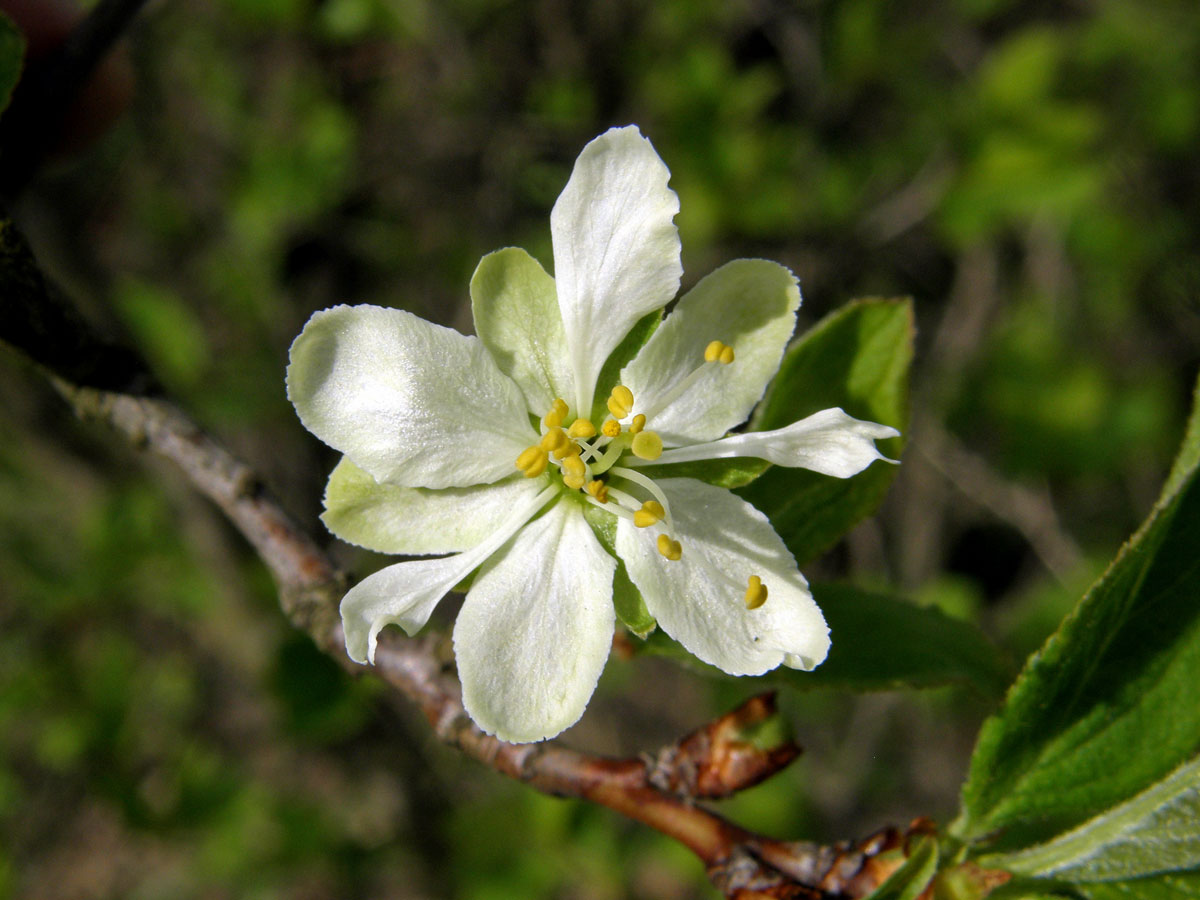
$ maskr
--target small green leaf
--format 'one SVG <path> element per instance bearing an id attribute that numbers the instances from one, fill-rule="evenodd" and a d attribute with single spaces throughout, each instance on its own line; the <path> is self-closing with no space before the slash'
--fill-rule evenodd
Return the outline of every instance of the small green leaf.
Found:
<path id="1" fill-rule="evenodd" d="M 1072 893 L 1081 895 L 1088 900 L 1200 900 L 1200 872 L 1193 871 L 1171 875 L 1161 875 L 1145 878 L 1113 882 L 1105 882 L 1079 885 Z"/>
<path id="2" fill-rule="evenodd" d="M 915 900 L 924 890 L 936 872 L 938 861 L 938 849 L 936 840 L 929 836 L 924 836 L 917 839 L 908 858 L 900 868 L 896 871 L 878 888 L 868 896 L 867 900 Z"/>
<path id="3" fill-rule="evenodd" d="M 616 517 L 590 504 L 584 504 L 583 509 L 584 515 L 600 542 L 617 563 L 613 584 L 613 602 L 618 619 L 632 632 L 642 638 L 646 638 L 655 628 L 657 623 L 648 611 L 642 596 L 629 577 L 624 563 L 616 552 L 615 545 Z"/>
<path id="4" fill-rule="evenodd" d="M 986 867 L 1002 868 L 1023 875 L 1081 882 L 1124 880 L 1200 867 L 1200 757 L 1128 801 L 1043 844 L 1010 854 L 985 857 L 980 863 Z"/>
<path id="5" fill-rule="evenodd" d="M 598 375 L 591 418 L 594 424 L 599 425 L 607 415 L 606 403 L 613 387 L 617 384 L 621 369 L 633 359 L 654 333 L 662 322 L 662 310 L 655 310 L 638 320 L 625 337 L 612 352 Z"/>
<path id="6" fill-rule="evenodd" d="M 751 425 L 756 431 L 782 427 L 823 409 L 839 406 L 852 416 L 904 429 L 907 425 L 908 372 L 912 356 L 913 325 L 911 300 L 865 299 L 849 304 L 825 318 L 800 338 L 787 352 L 775 381 Z M 851 479 L 838 479 L 799 469 L 773 467 L 739 493 L 768 516 L 801 565 L 830 547 L 857 522 L 877 509 L 898 468 L 878 462 Z M 898 459 L 903 438 L 879 442 L 884 454 Z"/>
<path id="7" fill-rule="evenodd" d="M 619 560 L 614 574 L 613 591 L 614 606 L 618 618 L 631 632 L 644 639 L 656 628 L 657 623 L 653 616 L 649 613 L 642 596 L 629 577 L 624 562 Z"/>
<path id="8" fill-rule="evenodd" d="M 768 682 L 803 689 L 825 688 L 861 691 L 932 687 L 967 683 L 988 697 L 999 695 L 1009 681 L 1008 671 L 996 648 L 974 626 L 948 617 L 937 611 L 843 585 L 815 585 L 812 592 L 831 629 L 832 643 L 828 659 L 810 673 L 781 667 L 761 677 Z M 645 647 L 650 652 L 676 659 L 717 677 L 731 677 L 692 658 L 683 648 L 661 632 L 651 636 Z"/>
<path id="9" fill-rule="evenodd" d="M 884 595 L 863 591 L 848 585 L 818 584 L 811 589 L 830 626 L 832 641 L 830 655 L 824 663 L 810 674 L 780 669 L 790 684 L 868 690 L 881 690 L 905 687 L 933 687 L 951 684 L 969 684 L 985 696 L 999 696 L 1011 680 L 1011 672 L 996 647 L 973 625 L 947 616 L 937 609 L 921 607 Z"/>
<path id="10" fill-rule="evenodd" d="M 22 74 L 24 62 L 25 40 L 21 32 L 7 15 L 0 11 L 0 113 L 7 109 L 12 93 Z"/>
<path id="11" fill-rule="evenodd" d="M 652 479 L 687 477 L 696 479 L 719 487 L 730 488 L 740 487 L 750 483 L 772 465 L 763 459 L 734 457 L 727 459 L 718 459 L 644 467 L 643 472 Z"/>
<path id="12" fill-rule="evenodd" d="M 1048 840 L 1136 797 L 1195 755 L 1200 743 L 1200 703 L 1196 703 L 1196 687 L 1200 682 L 1200 488 L 1200 427 L 1196 427 L 1200 409 L 1195 412 L 1177 466 L 1151 516 L 1057 631 L 1031 659 L 1007 698 L 1005 707 L 982 728 L 963 793 L 963 812 L 953 828 L 960 837 L 978 842 L 997 834 L 992 850 L 1016 850 Z"/>

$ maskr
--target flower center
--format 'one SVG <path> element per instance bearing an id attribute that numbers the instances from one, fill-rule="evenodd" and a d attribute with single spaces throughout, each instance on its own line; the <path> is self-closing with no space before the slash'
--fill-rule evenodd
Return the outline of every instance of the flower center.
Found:
<path id="1" fill-rule="evenodd" d="M 657 460 L 664 450 L 661 436 L 646 427 L 647 421 L 690 388 L 711 365 L 728 365 L 734 361 L 734 350 L 716 339 L 705 347 L 703 363 L 681 380 L 650 408 L 635 412 L 635 397 L 626 385 L 614 386 L 606 403 L 610 416 L 599 428 L 588 419 L 577 415 L 572 421 L 566 401 L 558 397 L 542 420 L 542 438 L 519 454 L 514 465 L 528 477 L 541 476 L 552 464 L 558 467 L 563 486 L 572 491 L 580 491 L 588 501 L 646 530 L 662 525 L 655 546 L 666 560 L 680 560 L 683 551 L 680 542 L 673 537 L 674 526 L 667 497 L 651 478 L 620 463 L 630 455 L 642 461 Z M 755 608 L 766 600 L 766 588 L 750 580 L 756 603 L 752 606 L 752 590 L 747 590 L 746 607 Z"/>

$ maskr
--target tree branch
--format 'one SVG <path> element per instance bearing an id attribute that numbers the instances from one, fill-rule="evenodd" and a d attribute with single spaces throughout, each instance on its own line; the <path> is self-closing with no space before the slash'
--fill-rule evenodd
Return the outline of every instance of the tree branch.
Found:
<path id="1" fill-rule="evenodd" d="M 761 748 L 747 734 L 775 715 L 774 695 L 762 695 L 652 755 L 621 760 L 589 755 L 554 742 L 514 746 L 484 733 L 466 715 L 442 636 L 408 639 L 388 632 L 380 639 L 373 671 L 420 707 L 438 739 L 503 774 L 552 796 L 579 798 L 601 804 L 678 840 L 699 857 L 714 885 L 730 898 L 772 897 L 813 899 L 865 897 L 902 863 L 905 834 L 890 828 L 860 842 L 829 846 L 774 840 L 748 831 L 697 805 L 695 801 L 727 796 L 759 782 L 786 767 L 801 751 L 789 738 Z M 250 468 L 226 450 L 167 399 L 132 389 L 114 390 L 93 386 L 106 380 L 101 373 L 63 367 L 36 316 L 50 310 L 60 342 L 95 350 L 84 357 L 100 367 L 113 359 L 65 299 L 40 273 L 26 243 L 9 222 L 0 223 L 0 280 L 0 338 L 14 344 L 51 371 L 50 380 L 79 416 L 114 427 L 136 447 L 170 459 L 196 489 L 212 500 L 247 539 L 275 579 L 285 615 L 353 673 L 369 671 L 351 663 L 345 653 L 337 605 L 347 581 L 304 529 L 291 519 Z M 121 381 L 129 385 L 151 383 L 139 362 Z M 909 831 L 928 829 L 920 822 Z"/>

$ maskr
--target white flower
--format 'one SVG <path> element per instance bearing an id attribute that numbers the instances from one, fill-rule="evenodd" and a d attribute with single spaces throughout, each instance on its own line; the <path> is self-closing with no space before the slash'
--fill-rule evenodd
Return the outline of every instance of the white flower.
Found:
<path id="1" fill-rule="evenodd" d="M 520 248 L 504 249 L 483 258 L 470 284 L 477 337 L 463 335 L 396 309 L 341 306 L 314 314 L 291 348 L 287 392 L 306 428 L 345 455 L 330 478 L 323 521 L 340 538 L 381 552 L 432 557 L 397 563 L 366 578 L 345 596 L 341 608 L 348 654 L 358 662 L 373 661 L 378 633 L 393 622 L 412 634 L 422 627 L 443 595 L 475 573 L 453 633 L 465 707 L 479 727 L 509 741 L 537 741 L 557 734 L 580 718 L 607 659 L 614 626 L 614 576 L 634 585 L 657 622 L 695 656 L 732 674 L 754 676 L 780 665 L 811 670 L 828 654 L 828 629 L 794 560 L 764 515 L 736 495 L 696 479 L 656 476 L 657 464 L 748 456 L 847 478 L 881 457 L 872 442 L 897 432 L 829 409 L 777 431 L 726 435 L 748 417 L 778 367 L 801 301 L 795 279 L 784 266 L 761 260 L 735 260 L 709 275 L 686 294 L 637 352 L 620 345 L 632 331 L 643 337 L 678 290 L 681 274 L 676 195 L 667 186 L 669 171 L 635 126 L 610 130 L 585 146 L 551 215 L 555 278 Z"/>

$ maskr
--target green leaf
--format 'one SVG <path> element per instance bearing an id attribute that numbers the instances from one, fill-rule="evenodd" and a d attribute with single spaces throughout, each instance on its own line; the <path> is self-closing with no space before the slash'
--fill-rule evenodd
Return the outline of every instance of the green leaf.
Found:
<path id="1" fill-rule="evenodd" d="M 867 900 L 915 900 L 922 892 L 936 873 L 938 861 L 938 853 L 937 842 L 931 837 L 925 836 L 915 840 L 912 852 L 902 866 L 896 871 L 877 889 L 868 896 Z"/>
<path id="2" fill-rule="evenodd" d="M 852 416 L 904 429 L 908 420 L 907 396 L 909 368 L 912 356 L 913 322 L 911 300 L 865 299 L 851 303 L 826 317 L 798 340 L 787 352 L 775 381 L 751 425 L 756 431 L 782 427 L 823 409 L 839 406 Z M 739 493 L 768 516 L 801 565 L 824 551 L 860 520 L 877 509 L 898 468 L 878 462 L 851 479 L 838 479 L 799 469 L 773 467 Z M 897 459 L 903 446 L 901 437 L 880 442 L 883 453 Z"/>
<path id="3" fill-rule="evenodd" d="M 963 810 L 954 827 L 960 837 L 978 842 L 998 831 L 994 849 L 1015 850 L 1045 841 L 1119 805 L 1167 777 L 1200 748 L 1200 703 L 1196 703 L 1196 687 L 1200 682 L 1200 502 L 1200 432 L 1194 411 L 1178 466 L 1150 517 L 1057 631 L 1029 661 L 1002 708 L 982 729 L 963 794 Z"/>
<path id="4" fill-rule="evenodd" d="M 606 403 L 613 387 L 618 383 L 619 373 L 648 341 L 662 322 L 662 310 L 654 310 L 637 321 L 625 337 L 612 352 L 598 375 L 591 415 L 591 419 L 598 427 L 608 414 Z"/>
<path id="5" fill-rule="evenodd" d="M 1009 682 L 1009 673 L 995 647 L 972 625 L 947 617 L 938 610 L 919 607 L 892 598 L 841 585 L 815 585 L 812 592 L 831 629 L 832 645 L 828 659 L 810 673 L 781 667 L 762 677 L 767 681 L 802 689 L 828 688 L 859 691 L 933 687 L 951 684 L 968 684 L 986 696 L 998 696 Z M 700 663 L 666 635 L 657 632 L 646 644 L 647 651 L 684 661 L 710 674 L 728 678 L 720 670 Z"/>
<path id="6" fill-rule="evenodd" d="M 21 76 L 24 62 L 25 40 L 21 32 L 7 15 L 0 11 L 0 113 L 8 107 L 12 93 Z"/>
<path id="7" fill-rule="evenodd" d="M 1181 874 L 1157 876 L 1131 880 L 1080 885 L 1074 892 L 1090 900 L 1200 900 L 1200 872 L 1193 871 Z"/>
<path id="8" fill-rule="evenodd" d="M 980 863 L 986 867 L 1003 868 L 1018 874 L 1079 882 L 1124 880 L 1200 867 L 1200 757 L 1125 803 L 1046 843 L 1012 854 L 985 857 Z"/>
<path id="9" fill-rule="evenodd" d="M 951 618 L 935 608 L 919 607 L 904 601 L 845 585 L 817 584 L 811 590 L 830 627 L 832 639 L 831 653 L 825 662 L 810 674 L 780 669 L 790 684 L 870 690 L 968 684 L 986 696 L 999 696 L 1011 680 L 1011 672 L 996 647 L 973 624 Z"/>
<path id="10" fill-rule="evenodd" d="M 719 487 L 730 488 L 740 487 L 750 483 L 770 467 L 770 463 L 762 459 L 735 457 L 736 458 L 707 460 L 644 467 L 643 472 L 652 479 L 687 477 L 696 479 Z"/>
<path id="11" fill-rule="evenodd" d="M 656 621 L 648 611 L 642 596 L 629 577 L 624 563 L 617 553 L 615 547 L 616 517 L 590 504 L 583 504 L 583 514 L 601 543 L 617 563 L 613 584 L 613 602 L 618 619 L 632 632 L 645 639 L 656 627 Z"/>

